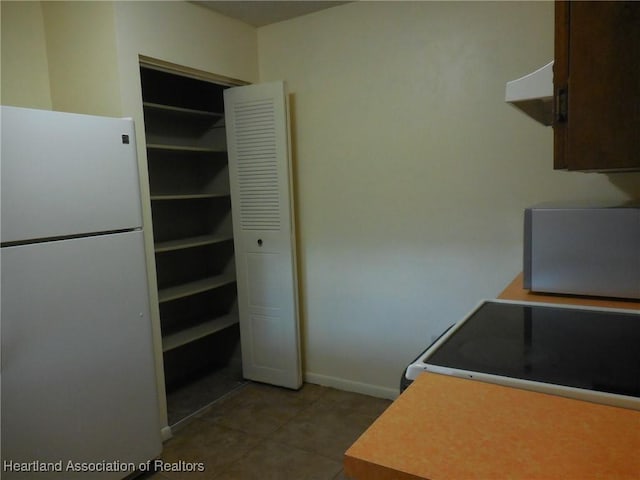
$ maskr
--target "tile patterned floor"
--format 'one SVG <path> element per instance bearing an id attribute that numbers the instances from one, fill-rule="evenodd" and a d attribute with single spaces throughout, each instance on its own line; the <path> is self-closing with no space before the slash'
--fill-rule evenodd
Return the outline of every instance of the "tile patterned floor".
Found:
<path id="1" fill-rule="evenodd" d="M 179 465 L 179 462 L 196 463 L 201 462 L 206 469 L 202 472 L 179 472 L 165 471 L 146 476 L 145 480 L 319 480 L 346 480 L 342 468 L 343 453 L 360 435 L 389 405 L 391 401 L 309 384 L 297 392 L 260 384 L 250 383 L 215 404 L 176 432 L 171 440 L 165 443 L 161 459 L 168 465 Z"/>

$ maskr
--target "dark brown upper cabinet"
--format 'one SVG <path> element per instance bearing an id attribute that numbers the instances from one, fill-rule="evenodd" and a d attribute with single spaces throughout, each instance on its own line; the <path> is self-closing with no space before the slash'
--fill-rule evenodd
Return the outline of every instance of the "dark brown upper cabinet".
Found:
<path id="1" fill-rule="evenodd" d="M 594 171 L 611 171 L 640 170 L 640 1 L 617 1 L 607 2 L 557 1 L 555 5 L 554 119 L 554 169 Z"/>

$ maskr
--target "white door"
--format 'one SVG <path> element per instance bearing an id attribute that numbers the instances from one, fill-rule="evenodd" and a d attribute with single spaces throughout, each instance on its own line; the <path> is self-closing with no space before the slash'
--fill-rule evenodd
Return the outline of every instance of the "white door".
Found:
<path id="1" fill-rule="evenodd" d="M 227 89 L 224 95 L 236 262 L 243 370 L 245 378 L 266 383 L 297 389 L 302 383 L 300 352 L 294 229 L 288 127 L 288 113 L 284 82 L 274 82 Z"/>

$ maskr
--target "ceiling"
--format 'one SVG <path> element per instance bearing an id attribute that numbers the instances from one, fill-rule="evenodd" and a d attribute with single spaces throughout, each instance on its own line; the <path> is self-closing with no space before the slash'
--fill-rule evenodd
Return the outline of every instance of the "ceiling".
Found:
<path id="1" fill-rule="evenodd" d="M 235 1 L 193 1 L 196 3 L 224 15 L 241 21 L 256 27 L 262 26 L 301 16 L 349 2 L 343 1 L 267 1 L 263 0 L 259 1 L 253 1 L 237 0 Z"/>

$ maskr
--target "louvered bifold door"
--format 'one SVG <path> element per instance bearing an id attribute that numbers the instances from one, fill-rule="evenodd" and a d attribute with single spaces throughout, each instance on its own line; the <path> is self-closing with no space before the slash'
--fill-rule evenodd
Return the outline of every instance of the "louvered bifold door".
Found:
<path id="1" fill-rule="evenodd" d="M 297 389 L 302 383 L 300 353 L 294 231 L 290 171 L 288 125 L 288 115 L 284 82 L 276 82 L 227 89 L 224 94 L 235 248 L 243 369 L 244 378 L 271 384 Z"/>

